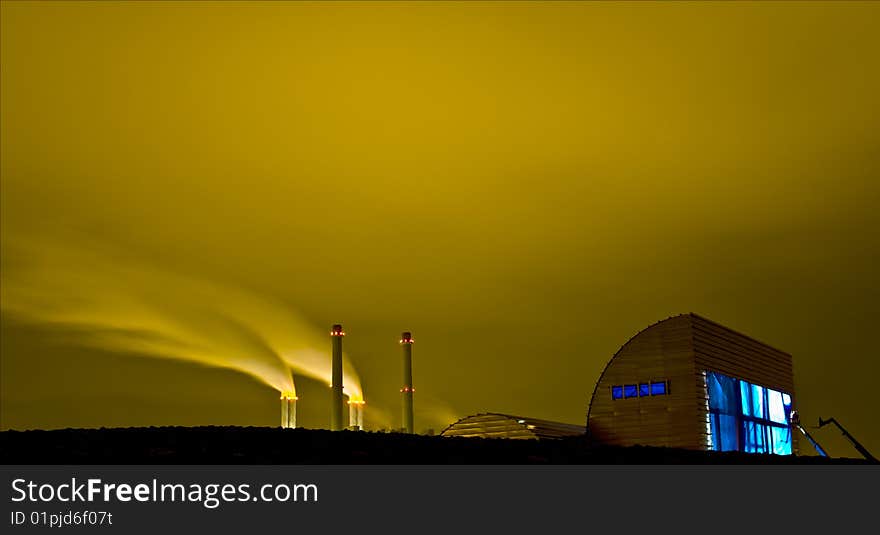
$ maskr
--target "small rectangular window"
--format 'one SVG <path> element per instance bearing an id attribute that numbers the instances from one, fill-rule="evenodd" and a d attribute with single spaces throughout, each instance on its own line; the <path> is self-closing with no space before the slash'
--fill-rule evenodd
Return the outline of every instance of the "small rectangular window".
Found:
<path id="1" fill-rule="evenodd" d="M 638 387 L 634 383 L 630 385 L 624 385 L 624 397 L 629 398 L 638 397 Z"/>
<path id="2" fill-rule="evenodd" d="M 623 387 L 621 386 L 613 386 L 612 389 L 612 399 L 619 399 L 623 398 Z"/>
<path id="3" fill-rule="evenodd" d="M 648 383 L 640 383 L 639 386 L 639 396 L 641 397 L 645 397 L 650 395 L 649 392 L 649 387 Z"/>
<path id="4" fill-rule="evenodd" d="M 666 381 L 662 382 L 652 382 L 650 386 L 650 392 L 652 396 L 665 395 L 667 394 Z"/>

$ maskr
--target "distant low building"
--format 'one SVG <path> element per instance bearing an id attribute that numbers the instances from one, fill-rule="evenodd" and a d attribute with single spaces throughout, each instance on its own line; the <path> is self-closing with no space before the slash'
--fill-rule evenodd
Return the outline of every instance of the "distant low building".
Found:
<path id="1" fill-rule="evenodd" d="M 441 436 L 448 437 L 471 437 L 521 439 L 552 439 L 572 436 L 585 435 L 586 428 L 582 426 L 518 416 L 495 413 L 482 413 L 460 419 L 442 431 Z"/>
<path id="2" fill-rule="evenodd" d="M 593 391 L 587 416 L 587 432 L 594 443 L 620 446 L 643 445 L 719 451 L 737 451 L 786 455 L 797 452 L 797 438 L 789 421 L 795 398 L 791 355 L 695 314 L 684 314 L 661 321 L 641 331 L 622 346 L 605 367 Z"/>

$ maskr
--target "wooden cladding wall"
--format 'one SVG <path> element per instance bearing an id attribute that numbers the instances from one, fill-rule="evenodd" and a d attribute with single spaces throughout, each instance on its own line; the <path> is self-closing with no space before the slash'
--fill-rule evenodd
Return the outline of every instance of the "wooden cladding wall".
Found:
<path id="1" fill-rule="evenodd" d="M 792 356 L 788 354 L 695 314 L 690 314 L 693 336 L 695 366 L 699 375 L 696 383 L 702 384 L 702 371 L 714 371 L 762 386 L 789 393 L 792 398 L 792 406 L 797 407 L 794 385 Z M 798 452 L 798 435 L 793 433 L 792 452 Z"/>
<path id="2" fill-rule="evenodd" d="M 690 315 L 692 323 L 696 369 L 715 371 L 760 385 L 794 394 L 792 356 L 697 315 Z"/>
<path id="3" fill-rule="evenodd" d="M 751 338 L 694 314 L 686 314 L 661 321 L 640 332 L 624 345 L 606 366 L 595 388 L 588 412 L 587 426 L 591 437 L 597 442 L 613 445 L 645 445 L 705 449 L 709 444 L 708 407 L 704 371 L 715 371 L 760 385 L 789 393 L 796 404 L 791 356 Z M 612 386 L 643 383 L 670 380 L 670 395 L 612 399 Z M 793 434 L 793 451 L 797 451 L 798 437 Z"/>
<path id="4" fill-rule="evenodd" d="M 705 410 L 699 414 L 698 409 L 704 397 L 703 389 L 696 388 L 693 343 L 690 317 L 685 315 L 664 320 L 640 332 L 622 347 L 609 363 L 598 381 L 591 400 L 587 423 L 591 438 L 600 443 L 627 446 L 638 444 L 696 449 L 705 449 Z M 644 383 L 669 380 L 669 395 L 612 400 L 611 386 Z"/>

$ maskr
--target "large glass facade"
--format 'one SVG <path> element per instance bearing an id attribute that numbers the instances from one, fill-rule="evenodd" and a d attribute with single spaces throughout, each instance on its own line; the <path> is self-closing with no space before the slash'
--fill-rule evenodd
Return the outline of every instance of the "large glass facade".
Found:
<path id="1" fill-rule="evenodd" d="M 707 372 L 706 376 L 712 449 L 716 451 L 743 451 L 751 453 L 768 453 L 782 455 L 792 454 L 792 438 L 789 417 L 791 406 L 791 398 L 789 394 L 760 386 L 715 372 Z"/>

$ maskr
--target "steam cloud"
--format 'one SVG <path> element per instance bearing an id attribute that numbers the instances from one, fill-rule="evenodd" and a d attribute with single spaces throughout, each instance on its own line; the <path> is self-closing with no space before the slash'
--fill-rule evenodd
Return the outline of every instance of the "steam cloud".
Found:
<path id="1" fill-rule="evenodd" d="M 189 277 L 138 262 L 128 261 L 97 245 L 71 247 L 65 241 L 42 238 L 13 241 L 3 239 L 3 267 L 0 271 L 0 310 L 23 321 L 52 326 L 70 333 L 78 342 L 96 347 L 123 351 L 149 356 L 184 360 L 240 371 L 281 392 L 296 392 L 291 371 L 328 383 L 331 379 L 327 337 L 289 308 L 238 288 Z M 364 399 L 359 380 L 348 358 L 344 356 L 344 392 L 353 399 Z"/>

